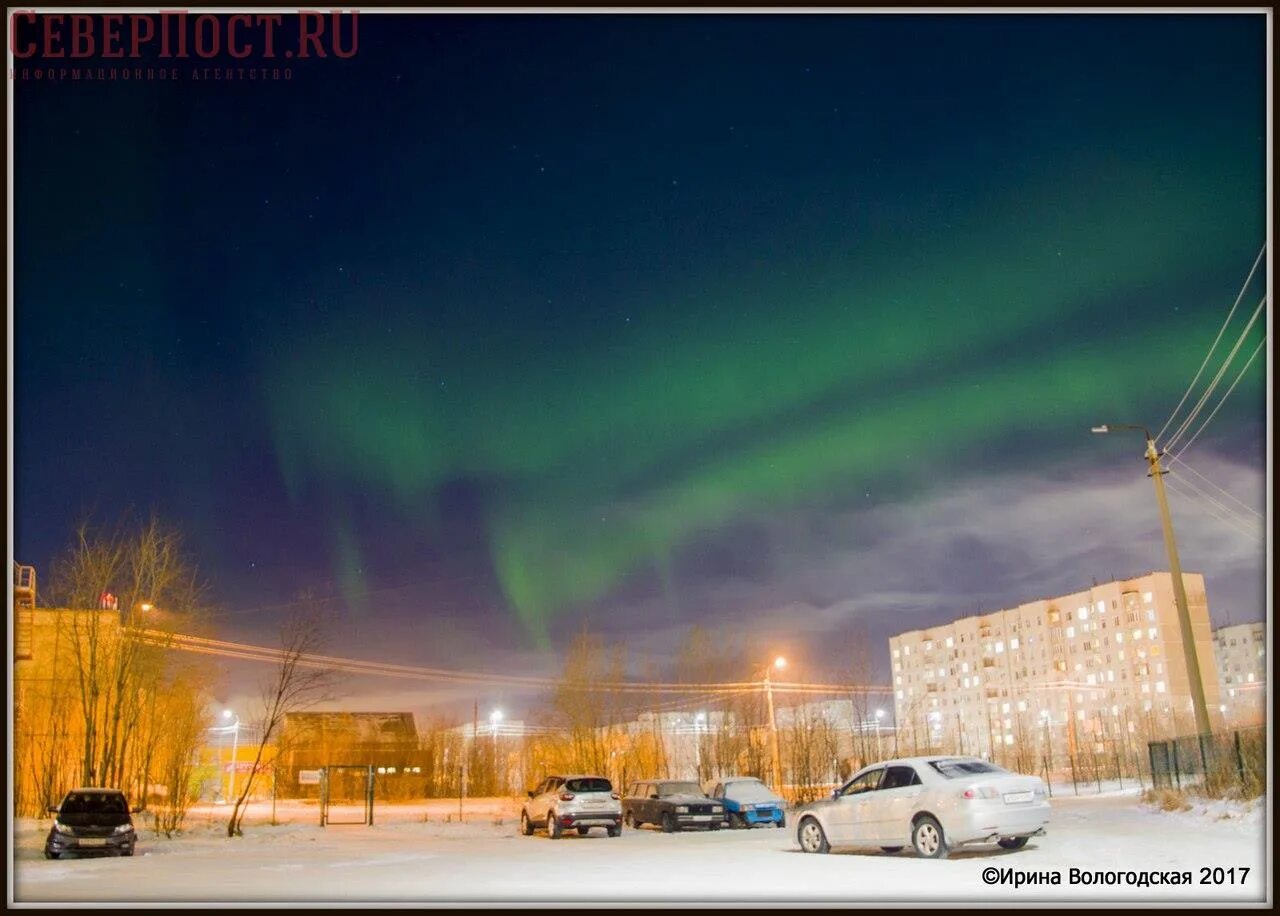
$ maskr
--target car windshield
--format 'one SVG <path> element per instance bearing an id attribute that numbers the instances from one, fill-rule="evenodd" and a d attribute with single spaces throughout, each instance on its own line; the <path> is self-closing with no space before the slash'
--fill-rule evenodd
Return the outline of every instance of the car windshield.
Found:
<path id="1" fill-rule="evenodd" d="M 703 795 L 700 788 L 695 782 L 671 782 L 661 784 L 659 791 L 659 796 L 686 795 Z"/>
<path id="2" fill-rule="evenodd" d="M 970 760 L 960 759 L 946 760 L 930 761 L 930 766 L 941 775 L 949 779 L 963 778 L 968 776 L 990 774 L 1001 774 L 1010 772 L 1000 767 L 987 761 L 974 759 Z"/>
<path id="3" fill-rule="evenodd" d="M 71 793 L 63 801 L 59 808 L 61 814 L 122 814 L 127 813 L 127 805 L 123 796 L 118 794 L 102 793 Z"/>
<path id="4" fill-rule="evenodd" d="M 608 779 L 595 777 L 570 779 L 566 782 L 566 789 L 571 792 L 583 793 L 600 792 L 612 792 L 612 785 Z"/>
<path id="5" fill-rule="evenodd" d="M 756 780 L 732 782 L 725 785 L 725 796 L 736 801 L 751 803 L 770 802 L 780 801 L 780 797 L 761 782 Z"/>

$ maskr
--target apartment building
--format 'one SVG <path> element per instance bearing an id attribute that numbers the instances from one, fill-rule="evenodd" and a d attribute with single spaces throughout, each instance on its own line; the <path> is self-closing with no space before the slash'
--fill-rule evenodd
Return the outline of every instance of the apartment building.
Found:
<path id="1" fill-rule="evenodd" d="M 1230 727 L 1244 727 L 1262 724 L 1266 718 L 1266 685 L 1267 681 L 1266 628 L 1262 621 L 1219 628 L 1214 633 L 1214 647 L 1220 694 L 1220 709 Z"/>
<path id="2" fill-rule="evenodd" d="M 987 755 L 1025 752 L 1032 758 L 1104 751 L 1159 735 L 1195 733 L 1195 721 L 1171 574 L 1153 571 L 1143 576 L 1100 584 L 1072 594 L 1036 600 L 1011 608 L 965 617 L 948 624 L 902 633 L 890 639 L 895 715 L 903 752 L 927 753 L 933 750 Z M 1222 724 L 1204 576 L 1183 574 L 1205 695 L 1215 726 Z"/>

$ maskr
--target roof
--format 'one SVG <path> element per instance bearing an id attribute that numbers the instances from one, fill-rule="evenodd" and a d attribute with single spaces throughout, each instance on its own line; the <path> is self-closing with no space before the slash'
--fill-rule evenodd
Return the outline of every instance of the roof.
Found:
<path id="1" fill-rule="evenodd" d="M 78 787 L 70 790 L 68 793 L 92 794 L 94 793 L 109 794 L 124 794 L 123 790 L 115 788 L 103 787 Z"/>

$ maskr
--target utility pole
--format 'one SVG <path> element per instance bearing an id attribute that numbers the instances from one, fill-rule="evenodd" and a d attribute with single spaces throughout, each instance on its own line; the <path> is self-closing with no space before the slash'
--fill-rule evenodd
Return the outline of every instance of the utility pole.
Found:
<path id="1" fill-rule="evenodd" d="M 775 791 L 782 792 L 782 771 L 781 767 L 777 725 L 770 674 L 770 668 L 765 668 L 764 686 L 770 723 L 771 737 L 771 751 Z M 785 663 L 776 666 L 780 669 Z"/>
<path id="2" fill-rule="evenodd" d="M 1143 426 L 1127 425 L 1095 426 L 1094 433 L 1106 433 L 1112 428 L 1128 428 L 1142 430 L 1146 441 L 1146 458 L 1149 464 L 1149 475 L 1153 480 L 1161 517 L 1163 536 L 1168 557 L 1193 708 L 1198 736 L 1208 736 L 1212 731 L 1208 713 L 1199 661 L 1172 524 L 1163 478 L 1166 471 L 1160 466 L 1160 453 L 1150 432 Z"/>

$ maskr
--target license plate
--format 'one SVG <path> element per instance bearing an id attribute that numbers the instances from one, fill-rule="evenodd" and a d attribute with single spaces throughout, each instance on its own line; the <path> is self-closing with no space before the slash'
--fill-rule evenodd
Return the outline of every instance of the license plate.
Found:
<path id="1" fill-rule="evenodd" d="M 1029 802 L 1033 799 L 1033 793 L 1029 791 L 1024 792 L 1010 793 L 1004 794 L 1004 799 L 1005 803 L 1009 804 Z"/>
<path id="2" fill-rule="evenodd" d="M 589 801 L 586 803 L 586 807 L 593 808 L 598 808 L 605 807 L 607 803 L 603 801 Z"/>
<path id="3" fill-rule="evenodd" d="M 704 821 L 711 820 L 712 815 L 694 815 L 692 819 L 699 821 Z"/>
<path id="4" fill-rule="evenodd" d="M 105 846 L 107 842 L 105 838 L 80 838 L 77 845 L 84 846 Z"/>

